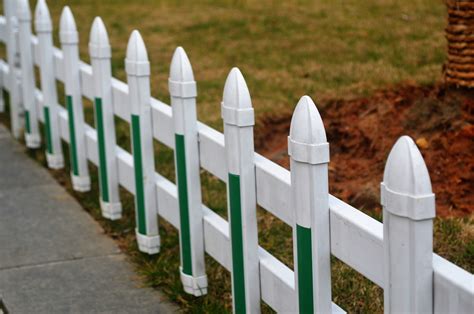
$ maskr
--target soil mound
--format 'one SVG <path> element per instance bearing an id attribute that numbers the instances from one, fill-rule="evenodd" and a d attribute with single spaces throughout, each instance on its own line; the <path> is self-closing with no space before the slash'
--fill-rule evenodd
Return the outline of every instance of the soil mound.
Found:
<path id="1" fill-rule="evenodd" d="M 317 105 L 324 122 L 331 151 L 330 174 L 330 192 L 363 211 L 380 213 L 379 196 L 379 185 L 382 178 L 385 161 L 392 146 L 401 135 L 409 135 L 415 140 L 423 155 L 430 174 L 434 193 L 436 193 L 437 215 L 442 217 L 453 216 L 470 216 L 474 211 L 473 175 L 474 161 L 474 129 L 473 125 L 474 93 L 464 91 L 448 90 L 440 86 L 424 86 L 404 85 L 392 89 L 379 91 L 369 97 L 346 100 L 330 100 Z M 290 167 L 287 152 L 287 139 L 291 117 L 291 112 L 280 115 L 269 115 L 259 121 L 255 134 L 257 151 L 285 167 Z"/>

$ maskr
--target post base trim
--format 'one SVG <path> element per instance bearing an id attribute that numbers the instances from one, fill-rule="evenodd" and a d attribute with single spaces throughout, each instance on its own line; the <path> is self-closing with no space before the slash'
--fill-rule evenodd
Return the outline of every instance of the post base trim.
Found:
<path id="1" fill-rule="evenodd" d="M 138 246 L 140 251 L 147 254 L 151 255 L 159 253 L 160 249 L 160 237 L 159 235 L 151 236 L 140 234 L 136 228 L 135 231 Z"/>
<path id="2" fill-rule="evenodd" d="M 41 139 L 39 135 L 37 134 L 30 134 L 26 133 L 25 136 L 25 137 L 26 146 L 29 148 L 35 149 L 40 147 L 41 145 Z"/>
<path id="3" fill-rule="evenodd" d="M 100 204 L 102 215 L 103 217 L 108 219 L 111 220 L 117 220 L 121 218 L 122 216 L 122 206 L 120 202 L 113 203 L 109 202 L 104 202 L 100 199 Z"/>
<path id="4" fill-rule="evenodd" d="M 75 191 L 82 192 L 86 192 L 90 191 L 91 185 L 90 177 L 88 176 L 77 176 L 72 173 L 71 172 L 71 176 L 73 188 Z"/>
<path id="5" fill-rule="evenodd" d="M 49 168 L 54 169 L 60 169 L 64 168 L 64 159 L 62 155 L 60 154 L 50 154 L 46 153 L 46 157 L 47 163 Z"/>
<path id="6" fill-rule="evenodd" d="M 206 295 L 207 293 L 208 282 L 207 277 L 206 275 L 195 277 L 183 273 L 182 267 L 180 267 L 180 276 L 184 291 L 189 294 L 191 294 L 197 297 L 199 296 Z"/>

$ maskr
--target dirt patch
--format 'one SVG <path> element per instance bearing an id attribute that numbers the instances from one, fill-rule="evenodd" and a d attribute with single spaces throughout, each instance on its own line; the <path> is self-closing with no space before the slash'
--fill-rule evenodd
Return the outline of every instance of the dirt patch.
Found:
<path id="1" fill-rule="evenodd" d="M 416 141 L 423 155 L 430 173 L 433 189 L 436 194 L 437 216 L 470 216 L 474 211 L 473 175 L 474 161 L 474 129 L 473 125 L 474 93 L 451 90 L 447 90 L 440 86 L 424 86 L 404 85 L 388 90 L 382 90 L 369 97 L 346 100 L 330 100 L 318 105 L 326 130 L 331 149 L 331 160 L 329 169 L 330 193 L 365 211 L 380 214 L 379 195 L 379 185 L 383 175 L 384 165 L 389 152 L 398 137 L 408 134 Z M 259 152 L 288 169 L 287 142 L 291 117 L 291 112 L 279 116 L 271 115 L 260 120 L 256 132 L 256 147 Z"/>

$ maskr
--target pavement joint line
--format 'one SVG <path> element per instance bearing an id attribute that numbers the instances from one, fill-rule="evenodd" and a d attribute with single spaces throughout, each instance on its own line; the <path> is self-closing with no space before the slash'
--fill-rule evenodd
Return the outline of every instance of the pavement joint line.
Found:
<path id="1" fill-rule="evenodd" d="M 34 264 L 27 264 L 15 266 L 7 267 L 0 268 L 0 272 L 5 271 L 20 270 L 34 268 L 39 268 L 44 267 L 64 264 L 78 261 L 87 260 L 92 260 L 100 258 L 114 257 L 119 256 L 127 257 L 123 252 L 119 251 L 120 252 L 101 255 L 96 255 L 79 257 L 68 259 L 50 261 L 42 263 Z"/>

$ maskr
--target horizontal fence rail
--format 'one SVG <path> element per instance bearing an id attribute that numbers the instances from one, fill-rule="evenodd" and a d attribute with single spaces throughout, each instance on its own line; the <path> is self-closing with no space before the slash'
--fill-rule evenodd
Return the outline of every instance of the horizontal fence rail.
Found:
<path id="1" fill-rule="evenodd" d="M 387 256 L 384 250 L 384 225 L 372 218 L 333 196 L 328 194 L 329 215 L 330 253 L 382 288 L 387 288 L 384 260 Z M 473 311 L 474 289 L 474 276 L 434 253 L 429 257 L 432 261 L 433 311 L 437 313 L 469 313 Z M 299 223 L 295 219 L 292 205 L 291 172 L 257 153 L 253 153 L 253 162 L 255 169 L 255 199 L 257 204 L 293 228 Z M 295 272 L 261 247 L 257 247 L 261 299 L 278 312 L 295 312 L 300 309 L 295 284 Z M 196 122 L 196 132 L 200 167 L 206 170 L 228 184 L 230 175 L 226 160 L 225 135 L 202 123 Z M 204 250 L 229 271 L 233 272 L 232 249 L 229 223 L 206 206 L 201 203 L 203 227 Z M 181 228 L 178 186 L 154 171 L 153 185 L 156 196 L 156 212 L 180 231 Z M 175 122 L 172 107 L 152 97 L 148 100 L 151 111 L 151 134 L 154 139 L 173 149 L 176 144 Z M 119 184 L 134 195 L 136 191 L 134 155 L 115 145 L 115 159 L 117 166 L 117 179 Z M 132 116 L 129 85 L 112 77 L 110 84 L 111 88 L 111 103 L 114 115 L 129 123 Z M 12 71 L 18 71 L 17 64 L 0 60 L 0 82 L 3 88 L 20 99 L 11 106 L 17 106 L 22 102 L 21 93 L 24 82 L 16 75 L 12 75 Z M 100 161 L 97 130 L 83 122 L 85 149 L 85 157 L 95 165 L 99 167 Z M 80 94 L 92 101 L 96 100 L 93 71 L 91 66 L 79 60 Z M 56 106 L 58 120 L 58 133 L 65 142 L 71 144 L 69 116 L 67 110 L 57 104 L 47 104 Z M 63 51 L 53 47 L 54 79 L 65 83 L 66 61 Z M 7 45 L 16 44 L 20 41 L 18 34 L 11 36 L 9 32 L 8 17 L 0 16 L 0 41 Z M 45 109 L 43 90 L 35 89 L 34 94 L 36 109 L 39 121 L 45 122 Z M 31 35 L 32 56 L 34 64 L 40 66 L 40 47 L 37 36 Z M 330 306 L 331 312 L 345 312 L 333 302 Z M 187 290 L 196 295 L 201 295 L 190 285 Z M 257 307 L 247 304 L 247 308 L 251 310 Z M 11 5 L 9 0 L 4 3 Z M 13 52 L 7 56 L 12 57 Z"/>

